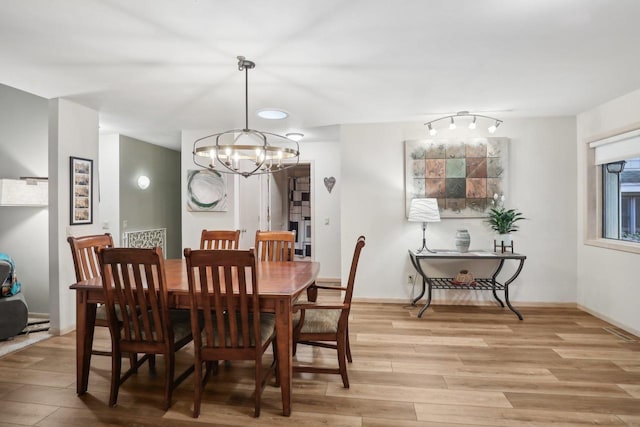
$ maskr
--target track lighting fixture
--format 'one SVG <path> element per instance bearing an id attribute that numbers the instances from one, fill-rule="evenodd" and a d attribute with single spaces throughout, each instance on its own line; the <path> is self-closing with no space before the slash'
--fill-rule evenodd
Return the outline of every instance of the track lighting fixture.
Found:
<path id="1" fill-rule="evenodd" d="M 487 128 L 489 133 L 493 134 L 501 124 L 502 120 L 487 116 L 478 114 L 470 114 L 469 111 L 460 111 L 455 114 L 442 117 L 425 123 L 428 128 L 429 136 L 436 136 L 438 132 L 434 124 L 443 120 L 449 120 L 449 130 L 455 130 L 457 126 L 455 120 L 470 117 L 472 119 L 467 127 L 474 131 L 477 127 L 478 118 L 491 120 L 496 122 L 492 124 Z"/>

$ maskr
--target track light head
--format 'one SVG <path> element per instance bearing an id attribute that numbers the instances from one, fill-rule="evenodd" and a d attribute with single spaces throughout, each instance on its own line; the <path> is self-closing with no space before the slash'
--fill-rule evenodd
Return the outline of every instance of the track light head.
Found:
<path id="1" fill-rule="evenodd" d="M 455 130 L 456 128 L 456 124 L 455 124 L 453 116 L 451 116 L 450 120 L 449 129 L 451 130 Z"/>
<path id="2" fill-rule="evenodd" d="M 500 125 L 502 121 L 496 120 L 495 124 L 490 126 L 488 129 L 488 132 L 492 134 L 495 133 L 495 132 Z"/>
<path id="3" fill-rule="evenodd" d="M 469 124 L 468 128 L 472 130 L 476 129 L 476 123 L 477 117 L 475 116 L 473 116 L 473 121 Z"/>

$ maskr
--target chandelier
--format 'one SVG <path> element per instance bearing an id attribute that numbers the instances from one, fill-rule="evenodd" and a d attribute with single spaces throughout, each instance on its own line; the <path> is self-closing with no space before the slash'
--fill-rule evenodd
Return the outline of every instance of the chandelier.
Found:
<path id="1" fill-rule="evenodd" d="M 436 123 L 442 121 L 449 121 L 448 129 L 453 130 L 457 128 L 456 119 L 461 119 L 472 118 L 468 125 L 468 128 L 472 130 L 476 129 L 478 121 L 478 118 L 487 120 L 491 123 L 487 129 L 489 133 L 493 134 L 501 124 L 502 120 L 487 116 L 478 114 L 473 114 L 468 111 L 460 111 L 455 114 L 442 117 L 423 124 L 428 127 L 429 135 L 433 136 L 437 135 L 438 131 L 434 125 Z"/>
<path id="2" fill-rule="evenodd" d="M 196 165 L 214 171 L 225 173 L 241 175 L 245 177 L 276 172 L 298 164 L 299 160 L 299 143 L 292 138 L 268 132 L 250 129 L 248 123 L 248 70 L 255 68 L 255 63 L 246 59 L 242 56 L 238 56 L 238 69 L 245 72 L 245 125 L 244 129 L 229 130 L 199 138 L 194 142 L 193 153 L 193 160 Z"/>

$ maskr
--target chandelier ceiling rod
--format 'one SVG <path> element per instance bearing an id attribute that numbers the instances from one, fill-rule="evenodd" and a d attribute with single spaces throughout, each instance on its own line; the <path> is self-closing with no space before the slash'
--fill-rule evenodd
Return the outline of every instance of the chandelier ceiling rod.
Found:
<path id="1" fill-rule="evenodd" d="M 244 56 L 238 56 L 238 67 L 239 71 L 245 71 L 245 126 L 244 130 L 249 130 L 248 121 L 248 70 L 255 68 L 255 63 L 251 61 L 246 60 Z"/>

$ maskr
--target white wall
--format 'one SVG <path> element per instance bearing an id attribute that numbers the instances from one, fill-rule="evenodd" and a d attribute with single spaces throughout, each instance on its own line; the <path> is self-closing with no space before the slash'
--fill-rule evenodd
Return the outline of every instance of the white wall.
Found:
<path id="1" fill-rule="evenodd" d="M 104 233 L 111 233 L 115 246 L 120 246 L 120 220 L 119 173 L 119 144 L 120 138 L 119 134 L 111 134 L 107 135 L 99 135 L 100 183 L 100 201 L 99 205 L 100 213 L 100 227 Z"/>
<path id="2" fill-rule="evenodd" d="M 588 140 L 635 124 L 640 128 L 640 89 L 578 115 L 577 120 L 578 185 L 577 189 L 578 197 L 577 234 L 581 237 L 577 243 L 577 264 L 578 283 L 577 302 L 587 310 L 635 334 L 640 336 L 640 317 L 638 313 L 638 301 L 640 301 L 640 289 L 637 285 L 638 270 L 637 265 L 640 259 L 638 254 L 625 252 L 599 247 L 584 245 L 585 216 L 587 187 L 587 165 L 585 144 Z"/>
<path id="3" fill-rule="evenodd" d="M 0 84 L 0 162 L 0 178 L 9 178 L 16 179 L 22 176 L 48 177 L 47 153 L 48 101 L 43 98 Z M 8 254 L 15 260 L 17 273 L 30 313 L 49 313 L 49 286 L 48 273 L 49 257 L 47 240 L 49 216 L 47 207 L 16 207 L 0 206 L 0 251 Z"/>
<path id="4" fill-rule="evenodd" d="M 75 292 L 68 287 L 76 281 L 71 254 L 66 238 L 70 235 L 76 236 L 101 233 L 98 199 L 99 190 L 98 147 L 98 115 L 96 111 L 68 100 L 56 98 L 49 101 L 49 273 L 51 329 L 52 333 L 65 333 L 75 328 Z M 94 168 L 93 199 L 93 224 L 70 226 L 70 156 L 92 159 Z"/>
<path id="5" fill-rule="evenodd" d="M 186 130 L 182 132 L 181 161 L 181 198 L 182 220 L 182 244 L 183 248 L 199 248 L 201 232 L 204 229 L 211 229 L 230 230 L 238 228 L 237 211 L 236 193 L 237 177 L 229 176 L 227 183 L 228 204 L 229 208 L 227 212 L 190 212 L 186 210 L 187 192 L 187 186 L 186 182 L 187 170 L 200 168 L 193 163 L 193 143 L 196 139 L 215 133 L 210 131 L 198 131 Z"/>
<path id="6" fill-rule="evenodd" d="M 312 206 L 313 233 L 312 238 L 314 252 L 312 253 L 314 261 L 320 262 L 319 279 L 336 280 L 341 278 L 341 245 L 340 240 L 341 224 L 340 207 L 342 182 L 341 169 L 340 144 L 336 141 L 320 142 L 303 142 L 299 142 L 301 154 L 300 162 L 307 162 L 311 164 Z M 336 177 L 336 182 L 330 194 L 324 184 L 324 177 Z"/>
<path id="7" fill-rule="evenodd" d="M 340 147 L 337 141 L 325 142 L 300 142 L 300 162 L 308 162 L 312 164 L 313 199 L 312 203 L 314 223 L 314 260 L 321 262 L 320 279 L 340 279 L 340 196 L 342 181 L 340 173 Z M 242 206 L 238 200 L 246 196 L 255 198 L 259 197 L 257 176 L 247 178 L 230 176 L 228 180 L 229 212 L 187 212 L 186 207 L 186 174 L 188 169 L 197 169 L 192 160 L 193 140 L 214 133 L 209 131 L 182 131 L 182 209 L 183 247 L 199 247 L 201 229 L 227 229 L 246 228 L 241 224 L 251 222 L 247 218 L 243 219 L 240 211 Z M 323 179 L 333 175 L 337 181 L 330 195 L 324 186 Z M 241 239 L 241 247 L 253 246 L 254 234 L 248 231 L 244 243 Z M 257 223 L 257 212 L 246 212 L 248 204 L 245 202 L 245 215 L 254 215 Z M 258 211 L 257 198 L 252 205 L 251 211 Z M 276 191 L 276 185 L 272 185 L 272 191 Z M 329 224 L 325 225 L 325 219 L 329 219 Z"/>
<path id="8" fill-rule="evenodd" d="M 576 255 L 572 248 L 576 238 L 575 222 L 576 214 L 576 174 L 575 122 L 573 118 L 508 119 L 494 136 L 510 137 L 510 179 L 507 207 L 519 208 L 527 218 L 514 236 L 517 251 L 528 257 L 521 275 L 511 288 L 511 301 L 534 302 L 574 302 L 576 294 Z M 342 280 L 348 276 L 353 249 L 358 235 L 363 234 L 367 239 L 360 260 L 355 296 L 361 298 L 382 298 L 408 300 L 412 293 L 412 287 L 406 283 L 408 274 L 415 274 L 408 258 L 407 250 L 419 247 L 421 242 L 421 224 L 406 222 L 404 192 L 404 140 L 428 138 L 425 129 L 421 124 L 392 124 L 342 125 L 340 155 L 342 163 L 341 221 Z M 429 225 L 427 237 L 430 248 L 453 248 L 456 228 L 467 228 L 471 235 L 472 249 L 492 249 L 493 234 L 482 219 L 444 219 L 439 223 Z M 442 291 L 434 293 L 434 300 L 494 300 L 490 293 L 458 291 Z M 478 264 L 470 264 L 472 273 L 485 268 Z M 470 135 L 468 130 L 459 129 L 457 135 Z M 460 264 L 451 264 L 448 269 L 460 269 Z M 513 271 L 514 265 L 505 266 L 505 272 Z M 473 133 L 478 136 L 491 136 L 483 133 Z M 439 136 L 448 137 L 445 130 Z"/>

